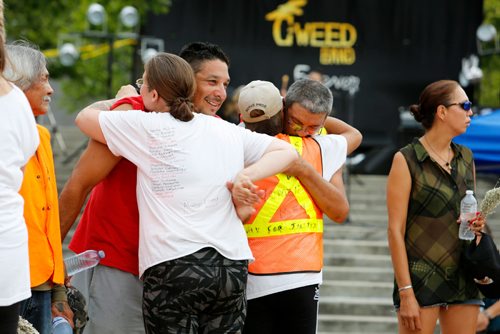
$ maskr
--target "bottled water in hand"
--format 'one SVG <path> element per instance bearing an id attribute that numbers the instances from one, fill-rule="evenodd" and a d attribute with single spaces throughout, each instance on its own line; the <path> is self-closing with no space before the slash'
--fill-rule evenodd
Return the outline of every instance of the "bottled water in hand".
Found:
<path id="1" fill-rule="evenodd" d="M 460 208 L 460 217 L 459 238 L 463 240 L 474 240 L 475 236 L 474 232 L 470 230 L 469 225 L 470 227 L 470 220 L 474 219 L 477 211 L 477 202 L 474 196 L 472 190 L 466 190 L 466 194 L 461 201 Z"/>
<path id="2" fill-rule="evenodd" d="M 52 321 L 52 328 L 51 333 L 54 334 L 73 334 L 73 330 L 71 326 L 67 320 L 63 317 L 58 316 L 60 317 L 55 317 Z"/>
<path id="3" fill-rule="evenodd" d="M 92 250 L 88 250 L 67 258 L 64 261 L 67 276 L 72 276 L 77 273 L 95 266 L 99 263 L 101 259 L 105 257 L 104 251 L 100 250 L 101 251 Z"/>

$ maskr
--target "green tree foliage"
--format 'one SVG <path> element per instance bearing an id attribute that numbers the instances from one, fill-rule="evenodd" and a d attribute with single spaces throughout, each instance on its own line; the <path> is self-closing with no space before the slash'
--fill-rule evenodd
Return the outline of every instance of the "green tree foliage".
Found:
<path id="1" fill-rule="evenodd" d="M 484 107 L 489 107 L 496 108 L 500 107 L 500 54 L 496 54 L 480 56 L 480 66 L 483 71 L 483 76 L 480 87 L 479 104 Z M 498 34 L 500 34 L 500 0 L 484 0 L 484 23 L 492 24 L 496 29 Z M 495 47 L 493 43 L 485 46 L 491 48 Z"/>
<path id="2" fill-rule="evenodd" d="M 56 92 L 62 96 L 62 105 L 70 111 L 76 111 L 89 102 L 108 97 L 108 60 L 109 40 L 105 38 L 87 38 L 83 33 L 91 29 L 86 18 L 87 8 L 97 0 L 21 0 L 4 0 L 7 35 L 9 41 L 24 39 L 38 45 L 48 58 L 50 75 L 61 80 L 62 92 Z M 128 5 L 134 6 L 139 12 L 142 24 L 148 13 L 160 14 L 167 13 L 171 5 L 171 0 L 102 0 L 98 1 L 106 10 L 108 31 L 118 42 L 113 44 L 112 81 L 112 91 L 116 92 L 120 86 L 131 82 L 134 65 L 140 73 L 142 64 L 138 58 L 138 51 L 139 47 L 136 38 L 123 42 L 123 37 L 118 33 L 124 29 L 120 25 L 118 17 L 121 9 Z M 72 67 L 65 67 L 60 64 L 57 51 L 58 41 L 66 34 L 76 34 L 79 38 L 79 45 L 82 49 L 79 60 Z"/>

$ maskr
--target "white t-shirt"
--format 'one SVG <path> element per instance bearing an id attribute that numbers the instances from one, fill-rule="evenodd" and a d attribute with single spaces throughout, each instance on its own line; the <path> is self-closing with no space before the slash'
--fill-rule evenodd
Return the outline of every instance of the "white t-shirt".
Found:
<path id="1" fill-rule="evenodd" d="M 28 236 L 23 214 L 24 201 L 19 192 L 24 177 L 21 168 L 25 166 L 39 145 L 39 137 L 33 113 L 23 92 L 18 88 L 14 86 L 10 92 L 0 97 L 0 266 L 1 270 L 0 277 L 0 306 L 8 306 L 25 299 L 31 296 L 30 284 L 28 250 Z"/>
<path id="2" fill-rule="evenodd" d="M 109 148 L 114 154 L 123 156 L 138 166 L 137 195 L 140 218 L 139 253 L 139 271 L 141 276 L 147 268 L 168 260 L 179 258 L 193 253 L 205 247 L 212 247 L 227 258 L 235 260 L 253 259 L 242 223 L 237 217 L 226 182 L 234 179 L 237 173 L 260 158 L 273 139 L 269 136 L 252 132 L 212 116 L 198 114 L 189 122 L 178 121 L 168 113 L 146 113 L 139 111 L 101 112 L 99 120 Z"/>
<path id="3" fill-rule="evenodd" d="M 322 283 L 322 272 L 317 273 L 301 273 L 270 275 L 248 275 L 247 292 L 247 299 L 253 299 L 276 293 L 310 285 Z M 329 181 L 337 170 L 345 163 L 347 150 L 347 142 L 345 137 L 337 135 L 328 135 L 324 136 L 316 136 L 313 138 L 317 141 L 321 148 L 323 172 L 323 179 Z"/>

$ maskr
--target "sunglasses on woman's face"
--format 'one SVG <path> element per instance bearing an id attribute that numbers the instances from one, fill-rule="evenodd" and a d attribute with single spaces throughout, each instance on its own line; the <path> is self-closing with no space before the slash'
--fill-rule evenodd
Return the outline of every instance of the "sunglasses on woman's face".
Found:
<path id="1" fill-rule="evenodd" d="M 464 101 L 466 102 L 454 103 L 452 103 L 445 106 L 448 107 L 455 105 L 459 105 L 464 111 L 468 111 L 471 110 L 472 106 L 472 102 L 468 101 Z"/>

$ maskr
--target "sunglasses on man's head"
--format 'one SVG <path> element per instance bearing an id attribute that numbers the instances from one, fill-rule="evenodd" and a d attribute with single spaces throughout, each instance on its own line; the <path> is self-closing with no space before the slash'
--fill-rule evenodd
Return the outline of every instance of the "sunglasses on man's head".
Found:
<path id="1" fill-rule="evenodd" d="M 464 101 L 466 102 L 456 103 L 452 103 L 445 106 L 448 107 L 455 105 L 459 105 L 463 110 L 467 111 L 471 110 L 472 106 L 472 102 L 468 101 Z"/>

